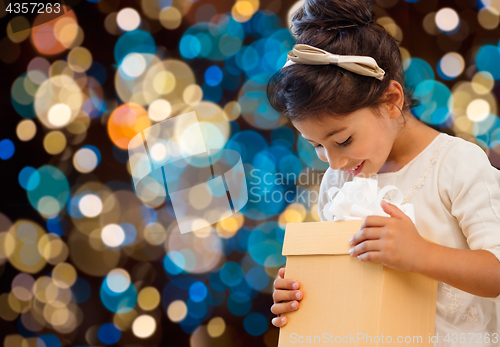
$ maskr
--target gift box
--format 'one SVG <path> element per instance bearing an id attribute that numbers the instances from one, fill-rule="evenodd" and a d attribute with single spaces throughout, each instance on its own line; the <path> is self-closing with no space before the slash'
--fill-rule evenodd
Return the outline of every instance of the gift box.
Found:
<path id="1" fill-rule="evenodd" d="M 437 281 L 417 273 L 399 271 L 374 262 L 363 262 L 349 255 L 350 248 L 349 239 L 359 231 L 363 220 L 361 216 L 344 215 L 342 219 L 322 222 L 304 223 L 287 223 L 285 233 L 282 254 L 287 257 L 286 264 L 285 278 L 299 281 L 303 296 L 298 310 L 283 314 L 288 320 L 286 325 L 280 329 L 278 347 L 301 346 L 347 345 L 352 346 L 380 346 L 387 343 L 393 343 L 405 345 L 432 346 L 431 338 L 434 334 L 437 291 Z M 359 186 L 365 189 L 373 183 L 358 181 Z M 340 208 L 335 204 L 329 204 L 328 211 Z M 344 204 L 350 199 L 343 199 L 344 209 L 351 209 Z M 412 212 L 411 206 L 406 206 L 406 210 Z M 369 216 L 373 211 L 364 210 Z M 351 191 L 348 195 L 357 190 L 350 187 Z M 376 188 L 372 193 L 380 193 Z"/>

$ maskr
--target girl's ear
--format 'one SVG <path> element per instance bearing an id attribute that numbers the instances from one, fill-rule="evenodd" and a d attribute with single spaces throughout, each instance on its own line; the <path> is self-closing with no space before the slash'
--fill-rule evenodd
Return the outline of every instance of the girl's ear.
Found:
<path id="1" fill-rule="evenodd" d="M 402 115 L 402 110 L 404 103 L 404 91 L 400 83 L 392 79 L 385 93 L 385 96 L 387 109 L 389 113 L 390 118 L 395 119 Z"/>

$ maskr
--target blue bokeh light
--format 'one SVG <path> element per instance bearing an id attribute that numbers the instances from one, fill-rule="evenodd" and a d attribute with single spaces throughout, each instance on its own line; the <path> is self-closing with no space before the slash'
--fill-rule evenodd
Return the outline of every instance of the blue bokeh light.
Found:
<path id="1" fill-rule="evenodd" d="M 101 342 L 107 345 L 112 345 L 117 343 L 120 339 L 122 334 L 120 330 L 112 323 L 106 323 L 102 325 L 101 325 L 98 331 L 98 337 Z"/>
<path id="2" fill-rule="evenodd" d="M 40 182 L 40 176 L 37 170 L 34 168 L 30 166 L 25 166 L 20 172 L 18 178 L 19 183 L 23 189 L 30 191 L 34 189 L 36 189 Z M 34 176 L 33 178 L 31 177 Z"/>
<path id="3" fill-rule="evenodd" d="M 500 64 L 497 63 L 500 61 L 500 50 L 498 46 L 490 45 L 484 45 L 478 50 L 476 57 L 476 66 L 479 71 L 486 71 L 490 73 L 495 81 L 500 80 Z"/>
<path id="4" fill-rule="evenodd" d="M 15 149 L 14 143 L 9 139 L 4 139 L 0 141 L 0 159 L 7 160 L 11 158 L 14 155 Z"/>
<path id="5" fill-rule="evenodd" d="M 268 267 L 276 267 L 285 264 L 286 259 L 281 253 L 284 237 L 284 229 L 281 228 L 277 222 L 270 221 L 259 224 L 252 232 L 248 240 L 248 250 L 253 259 L 259 264 Z"/>
<path id="6" fill-rule="evenodd" d="M 238 285 L 243 279 L 243 273 L 241 268 L 239 264 L 231 261 L 225 263 L 222 267 L 220 271 L 220 279 L 225 285 L 230 287 Z"/>
<path id="7" fill-rule="evenodd" d="M 204 301 L 207 295 L 207 288 L 205 284 L 203 282 L 197 281 L 190 286 L 189 291 L 190 299 L 195 302 L 199 302 Z"/>
<path id="8" fill-rule="evenodd" d="M 246 316 L 243 323 L 246 332 L 253 336 L 259 336 L 263 334 L 267 331 L 268 327 L 268 319 L 262 314 L 257 312 L 253 312 Z"/>

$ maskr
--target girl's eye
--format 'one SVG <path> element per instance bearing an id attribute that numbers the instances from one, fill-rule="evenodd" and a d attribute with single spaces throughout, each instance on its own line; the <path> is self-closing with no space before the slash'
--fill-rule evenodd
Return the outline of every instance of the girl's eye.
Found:
<path id="1" fill-rule="evenodd" d="M 320 144 L 315 146 L 313 147 L 315 148 L 319 148 L 324 147 Z"/>
<path id="2" fill-rule="evenodd" d="M 349 137 L 346 141 L 342 143 L 338 143 L 338 144 L 340 147 L 344 147 L 350 144 L 352 139 L 352 137 Z"/>

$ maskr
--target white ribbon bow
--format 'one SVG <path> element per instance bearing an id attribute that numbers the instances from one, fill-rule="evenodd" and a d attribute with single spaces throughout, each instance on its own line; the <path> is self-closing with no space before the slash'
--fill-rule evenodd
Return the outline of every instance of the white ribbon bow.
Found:
<path id="1" fill-rule="evenodd" d="M 358 74 L 373 77 L 383 81 L 385 71 L 379 67 L 375 59 L 368 56 L 339 55 L 331 53 L 316 47 L 304 44 L 294 45 L 293 50 L 288 53 L 286 64 L 282 67 L 286 67 L 295 63 L 314 65 L 320 65 L 335 64 L 345 69 Z"/>
<path id="2" fill-rule="evenodd" d="M 397 190 L 397 195 L 389 200 L 383 199 L 397 207 L 411 219 L 415 225 L 414 207 L 412 203 L 403 204 L 403 193 L 395 186 L 391 184 L 380 189 L 375 179 L 354 177 L 353 181 L 345 183 L 341 189 L 334 187 L 330 188 L 328 192 L 328 197 L 330 201 L 326 204 L 322 211 L 325 218 L 330 221 L 345 220 L 362 219 L 367 216 L 374 215 L 390 217 L 387 213 L 385 213 L 380 205 L 381 201 L 388 192 L 393 190 Z"/>

